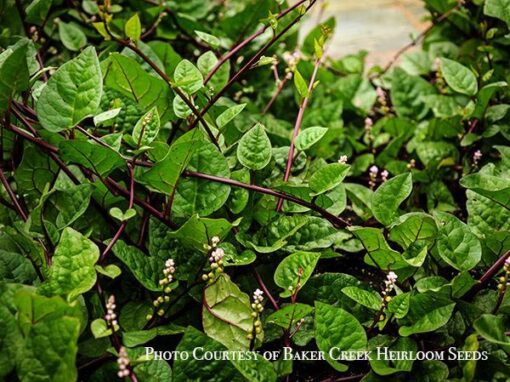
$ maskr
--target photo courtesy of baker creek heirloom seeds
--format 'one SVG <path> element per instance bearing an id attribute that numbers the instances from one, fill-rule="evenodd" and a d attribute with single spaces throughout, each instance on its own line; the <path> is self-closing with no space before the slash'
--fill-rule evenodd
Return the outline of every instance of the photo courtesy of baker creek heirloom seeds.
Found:
<path id="1" fill-rule="evenodd" d="M 0 0 L 0 381 L 13 382 L 341 382 L 501 382 L 510 381 L 510 223 L 510 0 Z"/>

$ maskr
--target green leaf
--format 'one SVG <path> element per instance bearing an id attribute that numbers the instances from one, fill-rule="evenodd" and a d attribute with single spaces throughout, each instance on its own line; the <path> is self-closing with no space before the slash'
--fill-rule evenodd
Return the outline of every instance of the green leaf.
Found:
<path id="1" fill-rule="evenodd" d="M 375 291 L 371 290 L 367 290 L 354 286 L 342 288 L 342 292 L 356 302 L 370 309 L 375 310 L 379 310 L 381 307 L 381 296 Z"/>
<path id="2" fill-rule="evenodd" d="M 27 7 L 25 11 L 26 13 L 26 17 L 25 19 L 28 23 L 42 26 L 46 18 L 52 4 L 52 0 L 33 0 Z"/>
<path id="3" fill-rule="evenodd" d="M 219 129 L 220 129 L 225 126 L 231 121 L 240 113 L 243 111 L 246 106 L 245 102 L 244 104 L 241 104 L 230 107 L 222 113 L 216 118 L 216 123 Z"/>
<path id="4" fill-rule="evenodd" d="M 280 262 L 274 273 L 275 284 L 284 289 L 285 290 L 279 294 L 283 297 L 288 297 L 303 287 L 310 277 L 313 272 L 320 257 L 320 253 L 306 252 L 297 252 L 290 255 Z"/>
<path id="5" fill-rule="evenodd" d="M 478 334 L 488 341 L 495 344 L 500 345 L 506 352 L 510 351 L 510 338 L 505 335 L 505 326 L 503 322 L 503 317 L 500 315 L 497 316 L 492 314 L 483 314 L 472 324 Z"/>
<path id="6" fill-rule="evenodd" d="M 460 181 L 460 185 L 494 201 L 501 206 L 509 210 L 510 210 L 510 179 L 503 177 L 494 170 L 493 166 L 490 164 L 479 172 L 465 176 Z"/>
<path id="7" fill-rule="evenodd" d="M 117 91 L 136 103 L 143 111 L 147 111 L 154 107 L 157 107 L 162 125 L 170 119 L 174 119 L 172 104 L 173 98 L 173 93 L 165 81 L 148 73 L 133 59 L 118 53 L 113 53 L 101 64 L 103 69 L 105 86 L 109 88 Z"/>
<path id="8" fill-rule="evenodd" d="M 365 331 L 357 319 L 345 310 L 337 307 L 319 302 L 315 302 L 315 330 L 316 342 L 319 349 L 325 353 L 325 357 L 329 364 L 333 366 L 338 371 L 346 371 L 348 367 L 330 358 L 328 354 L 332 348 L 336 347 L 341 351 L 362 351 L 367 349 L 367 337 Z"/>
<path id="9" fill-rule="evenodd" d="M 17 368 L 18 372 L 18 376 L 21 382 L 47 381 L 62 382 L 73 381 L 77 379 L 78 375 L 75 363 L 77 351 L 77 343 L 80 331 L 80 323 L 77 318 L 64 316 L 57 319 L 46 319 L 35 323 L 31 326 L 30 331 L 27 335 L 24 348 L 20 362 Z"/>
<path id="10" fill-rule="evenodd" d="M 403 357 L 400 359 L 388 359 L 392 357 L 371 357 L 370 361 L 370 365 L 375 373 L 384 376 L 404 371 L 407 372 L 411 371 L 418 347 L 413 339 L 407 338 L 399 338 L 395 339 L 386 335 L 380 335 L 370 339 L 369 344 L 369 349 L 376 353 L 380 347 L 395 353 L 388 353 L 391 354 L 404 354 L 408 355 L 407 359 Z"/>
<path id="11" fill-rule="evenodd" d="M 411 313 L 413 314 L 414 322 L 408 326 L 401 326 L 399 330 L 399 335 L 406 337 L 413 334 L 429 332 L 433 331 L 445 325 L 449 320 L 455 307 L 455 303 L 449 303 L 441 306 L 442 302 L 434 301 L 434 297 L 429 296 L 425 294 L 420 294 L 412 297 L 411 300 Z"/>
<path id="12" fill-rule="evenodd" d="M 140 39 L 141 33 L 141 23 L 139 17 L 137 13 L 134 14 L 134 15 L 127 20 L 124 27 L 124 31 L 126 36 L 127 37 L 133 41 L 136 42 Z"/>
<path id="13" fill-rule="evenodd" d="M 207 83 L 207 90 L 213 93 L 217 93 L 224 88 L 227 84 L 229 80 L 230 76 L 230 60 L 227 60 L 221 65 Z M 209 51 L 199 57 L 197 61 L 197 66 L 200 71 L 204 77 L 207 77 L 208 75 L 218 62 L 218 60 L 214 53 Z"/>
<path id="14" fill-rule="evenodd" d="M 29 75 L 26 57 L 27 51 L 28 40 L 25 41 L 16 46 L 9 47 L 0 54 L 0 113 L 6 110 L 9 106 L 14 92 L 18 92 L 26 90 L 29 85 Z"/>
<path id="15" fill-rule="evenodd" d="M 24 284 L 32 284 L 37 279 L 37 275 L 32 264 L 29 259 L 18 253 L 10 252 L 0 249 L 0 279 L 6 282 L 10 282 Z"/>
<path id="16" fill-rule="evenodd" d="M 207 44 L 214 49 L 217 49 L 220 45 L 220 39 L 215 36 L 205 32 L 199 31 L 196 30 L 195 32 L 198 37 Z"/>
<path id="17" fill-rule="evenodd" d="M 136 210 L 132 208 L 129 209 L 124 212 L 120 209 L 116 207 L 114 207 L 109 210 L 111 216 L 118 220 L 122 222 L 126 221 L 136 216 Z"/>
<path id="18" fill-rule="evenodd" d="M 286 305 L 273 313 L 266 318 L 266 323 L 272 323 L 286 329 L 290 328 L 302 319 L 307 316 L 313 311 L 313 307 L 309 305 L 300 303 Z"/>
<path id="19" fill-rule="evenodd" d="M 111 126 L 111 125 L 122 109 L 123 108 L 116 108 L 114 109 L 108 110 L 99 114 L 95 116 L 94 115 L 93 121 L 95 126 Z"/>
<path id="20" fill-rule="evenodd" d="M 341 183 L 347 175 L 350 169 L 349 165 L 338 163 L 332 163 L 324 166 L 315 171 L 310 178 L 309 184 L 311 189 L 314 193 L 314 195 L 318 195 L 333 189 Z"/>
<path id="21" fill-rule="evenodd" d="M 234 214 L 238 214 L 242 212 L 246 207 L 248 203 L 250 195 L 248 191 L 239 187 L 234 187 L 231 191 L 229 199 L 227 203 L 228 207 Z M 245 168 L 235 171 L 231 173 L 231 179 L 246 183 L 250 183 L 250 177 L 249 170 Z"/>
<path id="22" fill-rule="evenodd" d="M 403 201 L 411 194 L 412 188 L 412 177 L 411 173 L 405 173 L 397 176 L 383 183 L 374 193 L 372 197 L 372 211 L 376 219 L 387 227 L 399 217 L 398 208 Z"/>
<path id="23" fill-rule="evenodd" d="M 257 123 L 254 127 L 244 134 L 239 142 L 237 150 L 237 158 L 242 165 L 252 170 L 261 170 L 269 164 L 272 156 L 272 148 L 271 143 L 266 133 L 263 125 Z"/>
<path id="24" fill-rule="evenodd" d="M 173 100 L 173 110 L 176 116 L 182 119 L 186 119 L 188 117 L 193 114 L 193 111 L 179 95 L 176 95 Z M 194 102 L 191 98 L 190 102 L 194 105 Z"/>
<path id="25" fill-rule="evenodd" d="M 155 164 L 151 169 L 140 176 L 138 180 L 146 185 L 150 188 L 157 191 L 168 195 L 172 195 L 182 172 L 186 167 L 191 159 L 194 152 L 200 147 L 203 140 L 203 136 L 198 129 L 194 129 L 187 133 L 174 142 L 167 154 L 163 159 Z"/>
<path id="26" fill-rule="evenodd" d="M 154 107 L 141 117 L 136 124 L 133 130 L 132 135 L 133 140 L 136 142 L 138 147 L 143 146 L 148 146 L 157 136 L 159 132 L 160 126 L 160 120 L 158 112 L 156 107 Z"/>
<path id="27" fill-rule="evenodd" d="M 178 216 L 189 216 L 196 214 L 203 216 L 209 215 L 223 206 L 227 200 L 230 192 L 230 187 L 226 185 L 202 179 L 188 177 L 180 179 L 176 189 L 173 212 Z M 228 178 L 231 175 L 227 161 L 214 144 L 208 141 L 202 140 L 196 145 L 196 149 L 192 153 L 187 166 L 187 170 Z"/>
<path id="28" fill-rule="evenodd" d="M 478 85 L 476 77 L 472 71 L 458 62 L 445 58 L 441 58 L 441 69 L 447 83 L 454 91 L 471 96 L 475 95 L 478 91 Z"/>
<path id="29" fill-rule="evenodd" d="M 112 333 L 112 329 L 108 328 L 107 322 L 103 319 L 102 318 L 98 318 L 98 319 L 93 320 L 90 325 L 91 332 L 95 339 L 107 337 L 111 335 Z"/>
<path id="30" fill-rule="evenodd" d="M 410 297 L 411 297 L 410 293 L 402 293 L 392 298 L 388 305 L 388 311 L 394 314 L 396 318 L 401 319 L 405 317 L 408 313 L 410 305 Z"/>
<path id="31" fill-rule="evenodd" d="M 193 65 L 190 61 L 185 59 L 180 62 L 175 69 L 174 75 L 175 85 L 182 89 L 186 94 L 191 95 L 195 93 L 202 88 L 203 84 L 203 78 L 202 74 L 198 68 Z"/>
<path id="32" fill-rule="evenodd" d="M 510 0 L 486 0 L 484 6 L 484 14 L 488 16 L 494 17 L 504 21 L 510 29 Z"/>
<path id="33" fill-rule="evenodd" d="M 192 352 L 197 348 L 196 357 L 190 357 L 185 359 L 178 357 L 174 363 L 174 381 L 203 381 L 216 382 L 231 381 L 240 382 L 244 381 L 257 382 L 276 382 L 276 374 L 271 364 L 258 354 L 255 359 L 233 360 L 228 361 L 205 357 L 206 352 L 212 354 L 226 351 L 227 349 L 221 344 L 189 325 L 181 341 L 177 346 L 177 350 L 181 352 Z"/>
<path id="34" fill-rule="evenodd" d="M 249 235 L 244 232 L 239 232 L 236 236 L 236 240 L 246 246 L 251 248 L 260 253 L 269 253 L 274 252 L 286 245 L 290 237 L 291 237 L 309 221 L 306 217 L 297 215 L 293 216 L 287 216 L 283 215 L 278 217 L 273 220 L 266 226 L 254 235 Z"/>
<path id="35" fill-rule="evenodd" d="M 399 253 L 391 248 L 386 241 L 381 229 L 369 227 L 350 227 L 349 230 L 361 241 L 363 246 L 367 252 L 364 261 L 368 264 L 385 270 L 388 269 L 394 270 L 408 267 L 408 265 Z"/>
<path id="36" fill-rule="evenodd" d="M 308 95 L 308 86 L 306 82 L 303 78 L 297 68 L 294 71 L 294 84 L 297 90 L 299 95 L 303 98 L 307 97 Z"/>
<path id="37" fill-rule="evenodd" d="M 206 251 L 203 246 L 209 243 L 210 239 L 215 236 L 219 237 L 221 241 L 230 231 L 236 223 L 231 223 L 224 219 L 216 219 L 202 218 L 197 215 L 194 215 L 177 230 L 169 233 L 168 236 L 179 240 L 181 244 L 187 248 L 191 248 L 202 252 Z"/>
<path id="38" fill-rule="evenodd" d="M 413 212 L 401 216 L 393 222 L 390 228 L 390 232 L 389 239 L 397 243 L 401 246 L 406 249 L 415 242 L 424 240 L 428 242 L 434 242 L 437 232 L 437 226 L 433 217 L 424 213 L 417 212 Z"/>
<path id="39" fill-rule="evenodd" d="M 97 272 L 106 276 L 112 279 L 114 279 L 121 275 L 122 271 L 117 265 L 113 264 L 108 264 L 110 265 L 104 266 L 96 265 L 95 268 Z"/>
<path id="40" fill-rule="evenodd" d="M 102 85 L 101 72 L 96 52 L 93 47 L 88 47 L 77 57 L 63 64 L 48 81 L 37 100 L 36 109 L 38 117 L 43 127 L 52 132 L 58 132 L 73 127 L 87 117 L 94 115 L 98 109 L 102 93 Z"/>
<path id="41" fill-rule="evenodd" d="M 202 315 L 202 323 L 206 334 L 221 343 L 230 350 L 244 350 L 248 349 L 250 345 L 250 341 L 247 337 L 247 332 L 252 330 L 253 326 L 253 320 L 251 313 L 250 300 L 248 296 L 240 290 L 238 286 L 231 281 L 228 275 L 222 273 L 211 286 L 210 284 L 204 291 Z M 257 338 L 262 339 L 264 334 L 257 334 Z"/>
<path id="42" fill-rule="evenodd" d="M 153 256 L 148 256 L 136 247 L 127 245 L 121 239 L 115 243 L 112 249 L 115 256 L 123 262 L 133 274 L 136 279 L 147 289 L 154 292 L 159 292 L 163 289 L 159 284 L 159 280 L 163 278 L 164 260 Z"/>
<path id="43" fill-rule="evenodd" d="M 181 326 L 173 324 L 166 325 L 162 325 L 151 329 L 146 330 L 130 331 L 123 333 L 123 342 L 125 346 L 131 347 L 135 347 L 146 343 L 159 336 L 164 336 L 180 334 L 185 332 L 185 328 Z"/>
<path id="44" fill-rule="evenodd" d="M 0 378 L 4 378 L 6 376 L 15 368 L 18 358 L 20 357 L 23 344 L 23 338 L 19 329 L 17 319 L 12 311 L 10 311 L 6 304 L 6 302 L 2 297 L 2 304 L 0 308 Z"/>
<path id="45" fill-rule="evenodd" d="M 94 267 L 99 257 L 99 249 L 94 243 L 72 228 L 65 228 L 54 254 L 52 258 L 52 263 L 47 280 L 41 287 L 44 292 L 56 295 L 65 295 L 69 301 L 74 299 L 92 288 L 96 281 L 96 272 Z"/>
<path id="46" fill-rule="evenodd" d="M 305 129 L 300 132 L 295 141 L 296 149 L 301 151 L 305 150 L 309 148 L 321 140 L 321 138 L 325 135 L 328 130 L 328 128 L 316 126 L 310 127 Z"/>
<path id="47" fill-rule="evenodd" d="M 72 51 L 78 51 L 87 45 L 87 38 L 85 34 L 79 26 L 73 22 L 67 23 L 60 21 L 58 24 L 59 37 L 63 45 L 68 49 Z"/>
<path id="48" fill-rule="evenodd" d="M 69 163 L 78 164 L 90 169 L 95 173 L 101 176 L 106 176 L 114 170 L 124 165 L 125 163 L 121 156 L 116 152 L 110 148 L 86 141 L 76 140 L 62 140 L 59 145 L 60 154 L 63 160 Z"/>
<path id="49" fill-rule="evenodd" d="M 438 221 L 439 231 L 438 230 L 437 246 L 438 252 L 442 259 L 451 266 L 461 271 L 466 271 L 471 269 L 480 262 L 482 254 L 482 249 L 480 241 L 470 230 L 468 226 L 453 215 L 437 211 L 435 215 Z"/>
<path id="50" fill-rule="evenodd" d="M 423 95 L 436 94 L 436 90 L 429 82 L 418 76 L 412 76 L 408 74 L 401 68 L 394 68 L 391 80 L 391 99 L 398 116 L 407 117 L 418 120 L 422 119 L 428 113 L 428 108 L 422 98 Z"/>

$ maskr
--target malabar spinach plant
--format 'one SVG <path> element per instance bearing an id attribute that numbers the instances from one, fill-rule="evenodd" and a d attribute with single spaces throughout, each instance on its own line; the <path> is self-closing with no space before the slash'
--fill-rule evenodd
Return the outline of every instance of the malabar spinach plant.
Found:
<path id="1" fill-rule="evenodd" d="M 431 24 L 384 67 L 365 67 L 366 51 L 336 59 L 327 55 L 336 20 L 320 20 L 308 34 L 299 37 L 299 24 L 311 9 L 325 6 L 320 0 L 266 0 L 110 1 L 4 0 L 0 2 L 0 182 L 0 379 L 8 381 L 112 381 L 119 377 L 133 381 L 506 381 L 510 377 L 509 294 L 505 293 L 510 272 L 510 92 L 510 0 L 425 0 Z M 341 360 L 333 350 L 349 352 L 385 350 L 406 353 L 406 359 Z M 252 351 L 258 356 L 222 360 L 203 356 L 206 352 Z M 305 350 L 324 355 L 322 360 L 304 360 Z M 284 350 L 296 357 L 263 357 Z"/>

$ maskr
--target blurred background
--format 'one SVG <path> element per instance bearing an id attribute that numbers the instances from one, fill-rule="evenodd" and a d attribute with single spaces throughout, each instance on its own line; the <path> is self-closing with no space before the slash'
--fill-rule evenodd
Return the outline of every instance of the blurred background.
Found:
<path id="1" fill-rule="evenodd" d="M 332 16 L 336 19 L 335 33 L 330 44 L 329 53 L 332 57 L 337 58 L 364 50 L 368 51 L 367 61 L 368 67 L 376 64 L 383 65 L 387 63 L 397 51 L 412 40 L 411 36 L 415 36 L 429 25 L 423 18 L 429 13 L 425 11 L 422 0 L 321 0 L 314 8 L 312 16 L 303 24 L 303 36 L 316 25 L 319 16 L 323 22 Z"/>

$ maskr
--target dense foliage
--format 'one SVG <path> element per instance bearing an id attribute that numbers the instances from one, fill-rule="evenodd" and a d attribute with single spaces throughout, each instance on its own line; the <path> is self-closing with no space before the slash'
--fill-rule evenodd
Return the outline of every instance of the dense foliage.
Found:
<path id="1" fill-rule="evenodd" d="M 504 381 L 510 379 L 509 297 L 505 294 L 510 268 L 506 263 L 510 248 L 510 49 L 510 0 L 425 0 L 432 24 L 384 68 L 365 68 L 365 52 L 336 60 L 328 56 L 328 41 L 335 28 L 335 19 L 325 20 L 299 39 L 299 22 L 319 1 L 252 0 L 120 1 L 4 0 L 0 2 L 0 113 L 1 117 L 0 262 L 0 379 L 11 381 L 112 381 L 119 377 L 137 381 L 348 381 Z M 407 352 L 411 359 L 338 360 L 331 349 L 346 351 L 387 350 Z M 196 349 L 202 352 L 255 350 L 259 355 L 243 359 L 198 359 L 181 355 Z M 323 350 L 324 360 L 302 360 L 303 351 Z M 297 355 L 295 359 L 266 356 L 284 349 Z M 157 351 L 166 351 L 165 360 L 154 360 Z M 421 44 L 422 50 L 407 50 Z"/>

